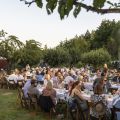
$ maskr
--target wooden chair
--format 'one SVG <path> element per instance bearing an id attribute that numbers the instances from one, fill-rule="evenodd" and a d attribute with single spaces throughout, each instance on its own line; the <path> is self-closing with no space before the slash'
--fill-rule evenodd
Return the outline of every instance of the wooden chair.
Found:
<path id="1" fill-rule="evenodd" d="M 26 98 L 24 94 L 24 91 L 20 88 L 18 88 L 18 98 L 20 102 L 21 106 L 22 107 L 28 109 L 30 109 L 30 102 L 29 98 Z"/>
<path id="2" fill-rule="evenodd" d="M 24 80 L 18 80 L 17 83 L 18 88 L 22 88 L 24 86 L 25 82 Z"/>
<path id="3" fill-rule="evenodd" d="M 17 85 L 14 80 L 9 80 L 8 83 L 8 89 L 16 89 L 17 87 Z"/>
<path id="4" fill-rule="evenodd" d="M 3 88 L 8 88 L 8 82 L 6 78 L 7 77 L 2 77 L 0 80 L 0 84 L 1 86 L 0 87 Z"/>
<path id="5" fill-rule="evenodd" d="M 77 113 L 78 111 L 77 116 L 77 120 L 88 120 L 89 118 L 89 106 L 88 101 L 84 100 L 80 100 L 77 96 L 75 99 L 75 102 L 77 106 Z M 83 107 L 83 105 L 84 105 L 84 106 Z M 79 113 L 79 114 L 78 115 L 78 113 Z"/>
<path id="6" fill-rule="evenodd" d="M 46 113 L 49 113 L 49 116 L 50 120 L 52 120 L 52 116 L 55 111 L 53 110 L 55 110 L 55 106 L 50 96 L 46 96 L 40 95 L 39 99 L 38 100 L 38 105 L 40 106 L 41 110 L 42 110 Z"/>
<path id="7" fill-rule="evenodd" d="M 38 102 L 37 95 L 28 93 L 28 97 L 30 101 L 30 108 L 34 108 L 36 112 L 38 109 Z"/>
<path id="8" fill-rule="evenodd" d="M 69 119 L 75 120 L 79 120 L 79 111 L 77 105 L 73 106 L 75 107 L 71 106 L 71 104 L 69 100 L 68 99 L 67 106 L 67 120 L 71 120 Z M 74 101 L 73 100 L 73 102 L 74 102 Z"/>
<path id="9" fill-rule="evenodd" d="M 56 114 L 59 115 L 59 114 L 63 116 L 60 116 L 64 119 L 67 119 L 68 113 L 67 105 L 67 101 L 63 100 L 64 99 L 60 99 L 57 101 L 56 110 Z"/>

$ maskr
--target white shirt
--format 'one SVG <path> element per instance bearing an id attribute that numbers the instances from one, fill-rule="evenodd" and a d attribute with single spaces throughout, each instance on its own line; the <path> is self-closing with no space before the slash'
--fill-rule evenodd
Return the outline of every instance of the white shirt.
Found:
<path id="1" fill-rule="evenodd" d="M 17 80 L 23 80 L 24 79 L 23 75 L 17 75 Z"/>
<path id="2" fill-rule="evenodd" d="M 9 81 L 10 80 L 14 80 L 15 82 L 16 83 L 17 83 L 17 79 L 18 79 L 17 75 L 13 74 L 9 75 L 10 76 L 6 79 Z"/>
<path id="3" fill-rule="evenodd" d="M 71 82 L 69 81 L 74 81 L 74 80 L 71 76 L 67 76 L 66 78 L 65 76 L 64 82 L 65 80 L 65 84 L 69 84 Z"/>

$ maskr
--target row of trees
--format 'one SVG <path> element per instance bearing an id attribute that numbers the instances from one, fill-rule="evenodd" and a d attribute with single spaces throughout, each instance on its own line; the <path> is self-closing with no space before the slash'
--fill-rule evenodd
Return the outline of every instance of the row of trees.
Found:
<path id="1" fill-rule="evenodd" d="M 106 62 L 110 62 L 112 60 L 120 60 L 120 21 L 116 22 L 114 21 L 104 20 L 101 24 L 96 30 L 91 32 L 87 31 L 84 35 L 76 36 L 72 39 L 68 40 L 67 39 L 63 42 L 60 42 L 60 44 L 54 48 L 48 49 L 46 46 L 44 49 L 41 47 L 41 43 L 35 40 L 27 40 L 26 43 L 21 42 L 18 38 L 18 37 L 11 35 L 9 35 L 3 30 L 0 31 L 0 56 L 7 58 L 9 62 L 9 66 L 10 68 L 17 67 L 22 67 L 26 65 L 26 64 L 35 65 L 39 64 L 41 60 L 42 60 L 52 66 L 69 66 L 73 65 L 76 66 L 80 66 L 84 64 L 91 64 L 95 66 L 99 66 L 104 63 Z"/>
<path id="2" fill-rule="evenodd" d="M 45 52 L 44 61 L 48 62 L 49 64 L 53 66 L 70 65 L 75 65 L 80 66 L 84 64 L 91 64 L 95 66 L 99 66 L 106 62 L 110 62 L 112 60 L 120 60 L 120 21 L 116 22 L 114 21 L 104 20 L 101 24 L 96 30 L 91 32 L 91 34 L 88 30 L 84 35 L 76 36 L 72 39 L 70 40 L 66 40 L 63 42 L 62 42 L 56 47 L 52 49 L 49 49 Z"/>

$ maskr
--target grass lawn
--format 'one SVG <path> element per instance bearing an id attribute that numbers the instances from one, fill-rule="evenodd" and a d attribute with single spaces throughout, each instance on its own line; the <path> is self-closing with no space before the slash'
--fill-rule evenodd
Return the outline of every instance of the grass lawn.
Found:
<path id="1" fill-rule="evenodd" d="M 46 115 L 42 113 L 37 113 L 37 116 L 34 111 L 30 111 L 23 108 L 21 108 L 21 107 L 17 102 L 17 92 L 18 91 L 14 90 L 0 89 L 0 120 L 48 120 L 48 116 L 47 118 Z"/>

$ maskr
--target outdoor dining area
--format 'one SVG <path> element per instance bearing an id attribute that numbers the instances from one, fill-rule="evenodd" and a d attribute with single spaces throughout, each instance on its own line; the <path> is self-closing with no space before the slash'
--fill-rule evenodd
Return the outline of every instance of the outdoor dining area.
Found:
<path id="1" fill-rule="evenodd" d="M 115 69 L 109 69 L 105 66 L 101 69 L 97 69 L 93 72 L 89 67 L 85 68 L 70 68 L 70 69 L 65 67 L 63 68 L 55 68 L 45 67 L 41 68 L 41 67 L 32 68 L 28 65 L 27 64 L 26 68 L 20 70 L 16 69 L 10 72 L 12 73 L 8 74 L 7 75 L 6 71 L 2 70 L 0 76 L 0 85 L 1 89 L 13 89 L 17 90 L 17 96 L 16 100 L 18 104 L 19 105 L 24 109 L 35 111 L 38 115 L 41 112 L 47 113 L 49 117 L 49 119 L 54 120 L 110 120 L 120 120 L 120 71 Z"/>

